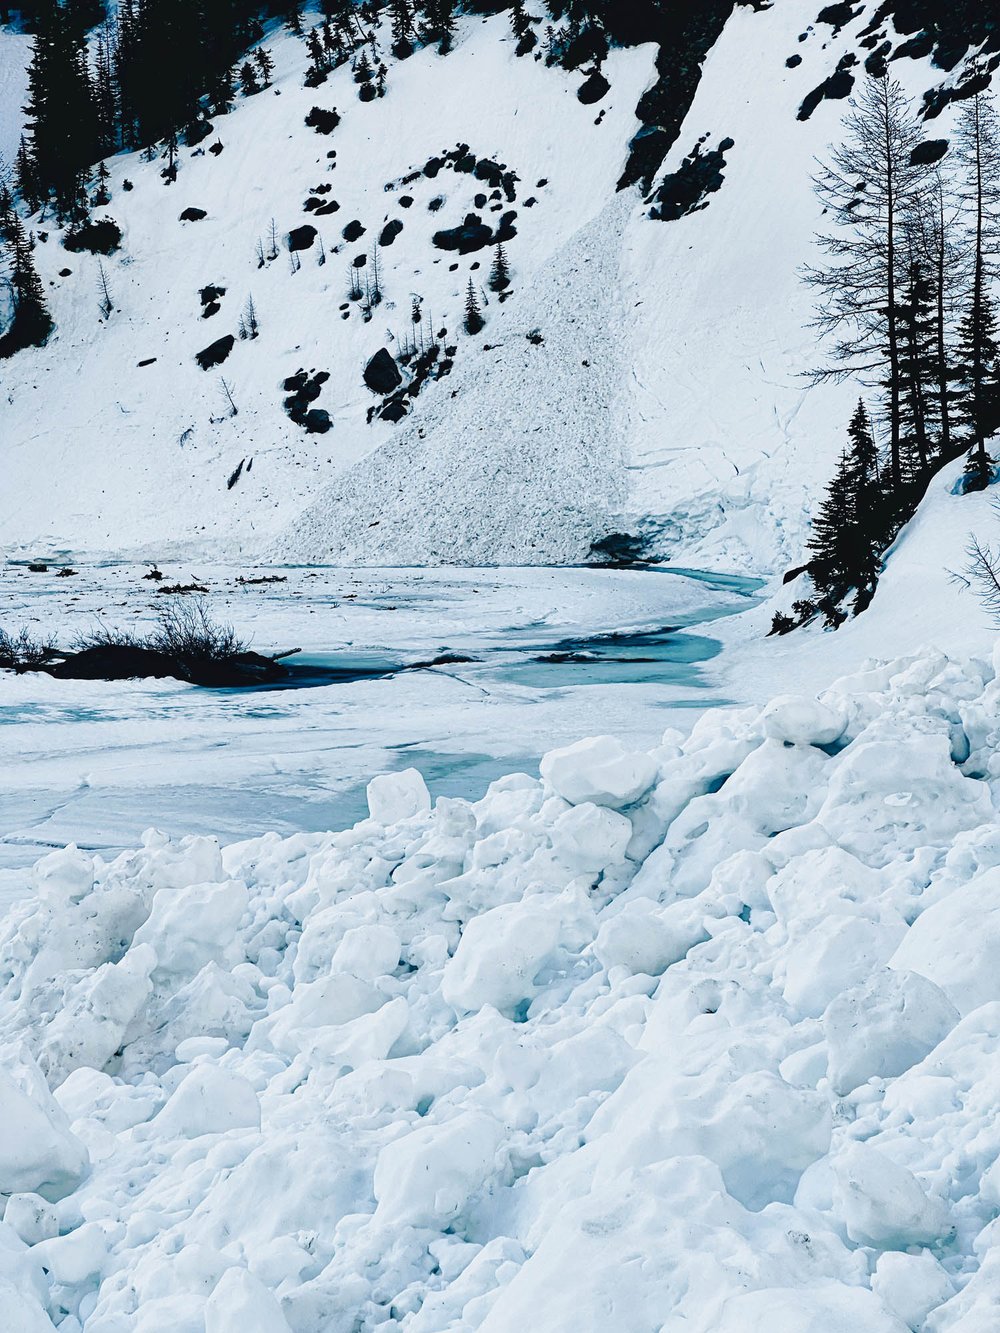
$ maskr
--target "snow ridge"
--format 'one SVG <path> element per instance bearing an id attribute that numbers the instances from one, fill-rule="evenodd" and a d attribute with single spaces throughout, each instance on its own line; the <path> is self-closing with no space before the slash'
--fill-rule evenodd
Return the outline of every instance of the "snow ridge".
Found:
<path id="1" fill-rule="evenodd" d="M 849 1333 L 963 1333 L 992 1327 L 1000 1255 L 996 1043 L 1000 1030 L 1000 844 L 995 817 L 1000 769 L 1000 664 L 930 655 L 906 658 L 838 682 L 818 699 L 784 696 L 760 708 L 716 710 L 645 755 L 604 736 L 547 755 L 539 778 L 519 773 L 496 782 L 480 802 L 431 798 L 416 772 L 377 777 L 369 788 L 370 817 L 343 833 L 263 837 L 221 850 L 209 837 L 172 843 L 156 832 L 108 865 L 70 846 L 35 866 L 35 900 L 14 911 L 0 940 L 0 1032 L 10 1050 L 0 1074 L 0 1193 L 10 1195 L 0 1233 L 0 1302 L 16 1328 L 94 1333 L 375 1333 L 501 1333 L 524 1324 L 545 1333 Z"/>

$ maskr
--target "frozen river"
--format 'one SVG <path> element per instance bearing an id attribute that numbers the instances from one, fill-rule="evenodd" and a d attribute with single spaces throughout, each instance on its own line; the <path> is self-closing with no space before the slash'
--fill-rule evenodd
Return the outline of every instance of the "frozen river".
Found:
<path id="1" fill-rule="evenodd" d="M 164 570 L 167 580 L 200 583 L 213 616 L 231 621 L 262 652 L 296 647 L 297 688 L 214 692 L 170 681 L 74 682 L 0 673 L 0 894 L 9 899 L 24 891 L 23 868 L 46 850 L 72 842 L 107 855 L 133 844 L 150 825 L 174 835 L 206 832 L 229 842 L 267 830 L 324 829 L 348 825 L 365 814 L 365 785 L 378 772 L 412 766 L 422 771 L 434 795 L 478 796 L 501 773 L 536 767 L 541 753 L 587 734 L 610 732 L 645 748 L 669 726 L 689 726 L 693 713 L 723 701 L 711 669 L 720 647 L 710 632 L 712 621 L 747 608 L 755 585 L 735 578 L 664 570 L 252 570 L 181 566 Z M 80 566 L 74 577 L 8 564 L 2 572 L 0 624 L 14 631 L 23 624 L 66 645 L 97 622 L 130 627 L 150 621 L 166 600 L 139 565 Z M 464 660 L 421 666 L 442 656 Z"/>

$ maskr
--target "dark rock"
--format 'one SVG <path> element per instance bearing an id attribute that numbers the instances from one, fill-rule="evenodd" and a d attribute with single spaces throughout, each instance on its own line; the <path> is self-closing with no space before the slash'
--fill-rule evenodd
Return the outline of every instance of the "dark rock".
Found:
<path id="1" fill-rule="evenodd" d="M 483 158 L 477 161 L 473 171 L 474 178 L 487 182 L 493 188 L 499 188 L 502 176 L 502 168 L 492 160 Z"/>
<path id="2" fill-rule="evenodd" d="M 231 335 L 226 335 L 211 344 L 196 355 L 196 360 L 201 368 L 206 371 L 224 363 L 230 354 L 235 343 L 235 337 Z"/>
<path id="3" fill-rule="evenodd" d="M 397 237 L 403 229 L 403 224 L 400 220 L 393 219 L 388 222 L 381 232 L 379 239 L 379 244 L 384 247 L 392 245 Z"/>
<path id="4" fill-rule="evenodd" d="M 109 218 L 105 218 L 83 224 L 67 232 L 62 243 L 65 249 L 75 253 L 85 251 L 96 254 L 110 255 L 119 249 L 122 237 L 122 230 L 115 221 Z"/>
<path id="5" fill-rule="evenodd" d="M 802 58 L 799 54 L 794 54 L 787 58 L 785 63 L 787 68 L 795 68 L 802 63 Z"/>
<path id="6" fill-rule="evenodd" d="M 686 157 L 677 171 L 666 176 L 657 190 L 649 216 L 655 220 L 672 221 L 705 208 L 708 202 L 707 196 L 721 188 L 724 179 L 725 153 L 734 146 L 733 139 L 727 138 L 721 141 L 717 149 L 701 153 L 702 140 L 696 144 L 692 152 Z"/>
<path id="7" fill-rule="evenodd" d="M 313 408 L 306 412 L 302 423 L 309 434 L 324 434 L 331 429 L 332 423 L 328 412 L 323 409 Z"/>
<path id="8" fill-rule="evenodd" d="M 197 146 L 213 133 L 213 124 L 207 120 L 197 120 L 188 126 L 185 132 L 185 141 L 190 146 Z"/>
<path id="9" fill-rule="evenodd" d="M 202 305 L 206 306 L 213 303 L 217 303 L 226 293 L 227 289 L 213 284 L 210 284 L 199 290 L 199 298 Z"/>
<path id="10" fill-rule="evenodd" d="M 403 419 L 407 414 L 408 409 L 404 401 L 400 400 L 394 399 L 383 406 L 378 415 L 382 419 L 394 424 Z"/>
<path id="11" fill-rule="evenodd" d="M 428 160 L 423 169 L 423 175 L 430 179 L 435 178 L 439 173 L 444 165 L 443 159 L 435 157 Z"/>
<path id="12" fill-rule="evenodd" d="M 407 195 L 405 195 L 400 197 L 399 203 L 402 208 L 407 209 L 412 207 L 414 201 L 412 197 Z"/>
<path id="13" fill-rule="evenodd" d="M 64 278 L 72 275 L 72 270 L 65 268 L 59 271 L 59 276 Z"/>
<path id="14" fill-rule="evenodd" d="M 595 104 L 604 98 L 610 90 L 610 83 L 599 70 L 595 70 L 585 81 L 577 91 L 578 100 L 585 105 Z"/>
<path id="15" fill-rule="evenodd" d="M 290 252 L 304 251 L 310 248 L 314 243 L 318 234 L 316 228 L 307 223 L 297 228 L 291 230 L 288 236 L 288 248 Z"/>
<path id="16" fill-rule="evenodd" d="M 143 368 L 155 363 L 157 360 L 156 356 L 139 361 L 137 364 L 137 368 Z"/>
<path id="17" fill-rule="evenodd" d="M 363 374 L 364 382 L 372 392 L 384 395 L 391 393 L 402 384 L 403 377 L 396 362 L 387 348 L 383 347 L 368 361 Z"/>
<path id="18" fill-rule="evenodd" d="M 943 158 L 948 148 L 949 141 L 945 139 L 924 140 L 912 150 L 910 157 L 910 165 L 930 165 Z"/>
<path id="19" fill-rule="evenodd" d="M 207 215 L 206 210 L 196 207 L 187 207 L 179 216 L 179 220 L 184 221 L 196 221 L 203 220 Z"/>
<path id="20" fill-rule="evenodd" d="M 825 23 L 833 27 L 833 36 L 837 36 L 842 28 L 860 14 L 863 7 L 855 8 L 850 0 L 839 0 L 839 2 L 830 4 L 823 8 L 817 16 L 817 22 Z"/>
<path id="21" fill-rule="evenodd" d="M 217 142 L 210 146 L 208 151 L 214 156 L 218 156 L 224 151 L 224 147 L 221 142 Z"/>
<path id="22" fill-rule="evenodd" d="M 349 243 L 353 243 L 366 233 L 366 229 L 359 220 L 353 220 L 345 226 L 342 232 L 343 239 Z"/>
<path id="23" fill-rule="evenodd" d="M 461 254 L 469 254 L 492 244 L 494 239 L 492 229 L 483 223 L 480 217 L 474 213 L 469 213 L 460 227 L 439 231 L 433 235 L 433 244 L 438 248 L 444 250 L 456 250 Z"/>
<path id="24" fill-rule="evenodd" d="M 333 132 L 342 120 L 336 109 L 325 109 L 314 105 L 305 118 L 305 124 L 309 127 L 314 128 L 317 133 L 327 135 Z"/>
<path id="25" fill-rule="evenodd" d="M 175 660 L 163 653 L 134 645 L 99 645 L 70 655 L 63 661 L 48 668 L 49 674 L 59 679 L 92 680 L 120 680 L 138 678 L 164 678 L 178 675 L 178 665 Z"/>
<path id="26" fill-rule="evenodd" d="M 857 57 L 849 51 L 841 58 L 834 73 L 804 98 L 797 114 L 797 120 L 806 121 L 823 99 L 840 100 L 847 98 L 852 92 L 854 85 L 854 75 L 850 72 L 852 67 L 857 64 Z"/>
<path id="27" fill-rule="evenodd" d="M 428 211 L 434 212 L 438 211 L 443 207 L 445 200 L 443 196 L 437 196 L 428 203 Z"/>
<path id="28" fill-rule="evenodd" d="M 335 200 L 331 199 L 317 207 L 315 211 L 317 216 L 331 215 L 339 211 L 340 207 L 339 203 Z"/>

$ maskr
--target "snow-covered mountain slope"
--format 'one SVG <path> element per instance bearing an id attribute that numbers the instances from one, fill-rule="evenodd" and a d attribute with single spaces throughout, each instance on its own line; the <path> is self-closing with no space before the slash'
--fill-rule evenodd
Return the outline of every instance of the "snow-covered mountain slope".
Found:
<path id="1" fill-rule="evenodd" d="M 992 1333 L 996 1316 L 1000 1158 L 996 1046 L 1000 1033 L 997 664 L 937 655 L 903 658 L 840 683 L 822 696 L 706 713 L 687 738 L 672 730 L 649 755 L 605 737 L 547 755 L 540 776 L 510 775 L 477 802 L 431 798 L 414 770 L 374 780 L 368 818 L 341 834 L 272 835 L 220 849 L 211 837 L 173 843 L 156 833 L 109 865 L 71 846 L 42 859 L 0 937 L 0 1194 L 10 1194 L 0 1231 L 0 1305 L 10 1329 L 107 1333 L 505 1333 L 522 1327 L 556 1333 Z"/>
<path id="2" fill-rule="evenodd" d="M 785 0 L 768 8 L 737 5 L 707 57 L 699 87 L 656 183 L 678 171 L 705 135 L 702 153 L 720 151 L 722 186 L 677 221 L 652 221 L 638 191 L 615 192 L 638 124 L 635 107 L 656 78 L 654 45 L 613 50 L 604 67 L 611 91 L 594 106 L 576 98 L 584 76 L 515 56 L 506 15 L 462 17 L 451 56 L 425 49 L 389 68 L 386 97 L 363 105 L 346 67 L 317 89 L 304 89 L 305 46 L 284 32 L 266 38 L 277 63 L 274 89 L 241 100 L 197 149 L 183 148 L 176 184 L 163 183 L 162 160 L 114 159 L 109 214 L 124 228 L 122 250 L 106 259 L 63 251 L 53 228 L 37 249 L 58 329 L 48 346 L 0 365 L 1 543 L 35 551 L 47 542 L 87 550 L 211 550 L 213 554 L 377 563 L 574 561 L 585 558 L 595 536 L 642 530 L 662 556 L 767 573 L 798 561 L 810 514 L 839 450 L 856 385 L 808 387 L 801 374 L 817 362 L 808 295 L 798 277 L 821 217 L 809 184 L 814 160 L 836 136 L 845 101 L 822 100 L 806 121 L 796 118 L 803 99 L 855 54 L 878 5 L 829 6 L 820 22 L 818 0 Z M 442 339 L 451 374 L 427 382 L 400 423 L 365 419 L 380 400 L 361 379 L 368 358 L 409 338 L 413 297 Z M 513 288 L 503 304 L 486 287 L 490 248 L 462 255 L 434 247 L 433 234 L 460 225 L 471 211 L 493 229 L 511 211 Z M 350 265 L 395 221 L 403 228 L 380 252 L 382 301 L 366 324 L 356 301 L 347 305 Z M 286 415 L 284 381 L 299 372 L 329 374 L 313 406 L 329 414 L 332 430 L 313 436 Z M 250 294 L 259 313 L 260 338 L 237 343 L 223 366 L 202 372 L 194 356 L 237 328 Z M 509 193 L 437 159 L 458 146 L 517 174 Z M 915 94 L 955 79 L 921 58 L 892 65 Z M 460 328 L 469 277 L 487 300 L 485 330 L 473 338 Z M 306 223 L 319 231 L 293 273 L 286 236 Z M 303 124 L 312 107 L 337 109 L 343 121 L 327 136 Z M 99 313 L 99 261 L 108 277 L 114 310 L 105 322 Z M 224 286 L 219 311 L 203 319 L 199 292 Z M 273 218 L 279 257 L 258 269 L 257 240 L 268 250 Z M 179 221 L 186 208 L 206 210 L 202 221 Z M 348 243 L 342 233 L 354 221 L 366 230 Z M 927 133 L 947 136 L 947 111 Z M 8 65 L 15 39 L 0 35 Z"/>

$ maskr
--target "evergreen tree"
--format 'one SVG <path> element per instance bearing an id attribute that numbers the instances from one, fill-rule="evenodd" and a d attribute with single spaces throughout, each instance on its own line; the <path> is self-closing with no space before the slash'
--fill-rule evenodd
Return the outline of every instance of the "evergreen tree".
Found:
<path id="1" fill-rule="evenodd" d="M 32 253 L 33 244 L 20 219 L 11 208 L 3 220 L 11 269 L 9 281 L 13 302 L 13 319 L 8 329 L 0 338 L 0 358 L 8 358 L 18 351 L 31 346 L 43 346 L 53 327 L 40 277 L 35 267 Z"/>
<path id="2" fill-rule="evenodd" d="M 320 31 L 315 27 L 309 30 L 306 40 L 306 44 L 310 59 L 310 63 L 307 70 L 305 81 L 306 86 L 314 87 L 325 81 L 329 72 L 329 61 L 321 39 Z"/>
<path id="3" fill-rule="evenodd" d="M 841 454 L 837 469 L 814 521 L 812 536 L 808 546 L 811 557 L 809 571 L 831 623 L 836 623 L 836 616 L 830 613 L 852 590 L 856 590 L 855 611 L 863 610 L 870 600 L 877 580 L 880 552 L 887 543 L 877 455 L 870 419 L 863 401 L 859 401 L 848 430 L 849 443 Z"/>
<path id="4" fill-rule="evenodd" d="M 960 326 L 958 349 L 959 408 L 968 427 L 970 446 L 968 473 L 970 487 L 982 489 L 989 483 L 993 461 L 986 451 L 986 439 L 1000 424 L 1000 365 L 998 359 L 996 316 L 991 290 L 1000 256 L 1000 128 L 990 94 L 979 92 L 965 102 L 958 126 L 958 151 L 962 174 L 960 196 L 966 220 L 972 264 L 972 278 Z"/>
<path id="5" fill-rule="evenodd" d="M 455 9 L 455 0 L 423 0 L 424 23 L 423 27 L 424 35 L 428 41 L 437 43 L 440 54 L 446 54 L 451 50 L 454 32 L 456 28 Z"/>
<path id="6" fill-rule="evenodd" d="M 839 337 L 832 350 L 833 365 L 816 371 L 814 379 L 842 379 L 854 374 L 885 385 L 889 436 L 889 468 L 891 489 L 898 494 L 902 486 L 902 306 L 898 292 L 905 256 L 903 237 L 906 221 L 918 207 L 928 188 L 928 170 L 912 157 L 922 134 L 900 85 L 886 77 L 869 79 L 853 102 L 846 122 L 847 140 L 831 154 L 831 166 L 823 167 L 814 187 L 839 231 L 818 239 L 831 260 L 826 266 L 806 270 L 805 279 L 819 291 L 816 325 L 822 333 Z"/>
<path id="7" fill-rule="evenodd" d="M 254 54 L 254 60 L 259 71 L 262 87 L 266 88 L 270 86 L 274 67 L 274 63 L 268 51 L 261 47 Z"/>
<path id="8" fill-rule="evenodd" d="M 39 12 L 28 72 L 29 99 L 25 109 L 35 176 L 43 196 L 51 196 L 59 217 L 80 220 L 86 213 L 85 171 L 100 155 L 97 111 L 91 84 L 84 37 L 57 0 L 46 0 Z"/>
<path id="9" fill-rule="evenodd" d="M 963 250 L 955 243 L 957 213 L 943 170 L 936 168 L 926 206 L 919 215 L 922 252 L 929 267 L 934 291 L 933 325 L 934 335 L 933 363 L 929 376 L 936 402 L 936 415 L 939 432 L 939 451 L 942 459 L 947 460 L 953 456 L 952 421 L 952 390 L 954 379 L 951 345 L 956 294 L 962 283 L 965 267 Z"/>
<path id="10" fill-rule="evenodd" d="M 510 271 L 509 264 L 503 244 L 501 242 L 497 244 L 489 278 L 489 287 L 493 292 L 501 293 L 510 287 Z"/>
<path id="11" fill-rule="evenodd" d="M 536 44 L 537 40 L 533 31 L 531 20 L 525 9 L 524 0 L 513 0 L 510 12 L 510 18 L 512 31 L 517 41 L 516 54 L 520 56 L 528 53 Z"/>
<path id="12" fill-rule="evenodd" d="M 935 325 L 934 320 L 935 292 L 922 259 L 911 249 L 905 274 L 900 285 L 900 352 L 899 369 L 902 385 L 900 404 L 900 424 L 904 479 L 919 495 L 926 483 L 937 442 L 932 443 L 936 403 L 928 388 L 933 385 L 936 369 Z"/>
<path id="13" fill-rule="evenodd" d="M 390 0 L 389 8 L 391 23 L 392 51 L 399 58 L 404 58 L 413 52 L 413 40 L 416 36 L 412 9 L 409 0 Z"/>
<path id="14" fill-rule="evenodd" d="M 258 80 L 257 66 L 248 60 L 240 68 L 240 82 L 242 91 L 245 96 L 251 96 L 260 92 L 261 86 Z"/>
<path id="15" fill-rule="evenodd" d="M 468 282 L 465 305 L 464 329 L 470 335 L 478 334 L 485 326 L 485 321 L 482 315 L 471 276 Z"/>

